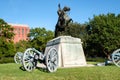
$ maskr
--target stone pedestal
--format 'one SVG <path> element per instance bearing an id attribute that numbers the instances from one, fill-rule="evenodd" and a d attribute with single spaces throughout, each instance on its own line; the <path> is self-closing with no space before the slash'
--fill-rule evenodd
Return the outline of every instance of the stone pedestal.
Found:
<path id="1" fill-rule="evenodd" d="M 57 66 L 62 67 L 73 67 L 86 66 L 87 64 L 86 65 L 86 60 L 84 55 L 84 51 L 83 51 L 81 39 L 72 37 L 70 36 L 62 36 L 58 37 L 54 39 L 49 41 L 46 46 L 45 52 L 46 54 L 51 47 L 57 48 L 55 49 L 58 51 L 59 61 L 59 65 Z"/>

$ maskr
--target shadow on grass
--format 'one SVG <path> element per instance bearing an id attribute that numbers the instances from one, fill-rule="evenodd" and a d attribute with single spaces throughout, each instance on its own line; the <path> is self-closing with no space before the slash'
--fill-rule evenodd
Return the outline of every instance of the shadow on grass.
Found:
<path id="1" fill-rule="evenodd" d="M 41 67 L 37 67 L 34 69 L 36 69 L 43 72 L 48 73 L 50 72 L 46 69 L 48 68 Z M 24 67 L 22 66 L 19 67 L 19 69 L 23 70 L 21 71 L 26 71 Z"/>
<path id="2" fill-rule="evenodd" d="M 26 71 L 24 67 L 22 66 L 19 67 L 19 69 L 23 70 L 21 71 Z"/>
<path id="3" fill-rule="evenodd" d="M 37 70 L 47 73 L 45 72 L 49 73 L 48 72 L 47 68 L 40 67 L 36 67 L 36 69 L 39 69 Z"/>

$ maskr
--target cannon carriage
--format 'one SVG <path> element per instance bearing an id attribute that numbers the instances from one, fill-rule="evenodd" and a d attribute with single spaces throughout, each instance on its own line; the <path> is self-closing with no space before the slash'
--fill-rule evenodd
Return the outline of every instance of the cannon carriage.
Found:
<path id="1" fill-rule="evenodd" d="M 14 59 L 17 64 L 22 64 L 22 65 L 26 71 L 30 71 L 29 72 L 35 69 L 37 65 L 37 62 L 43 63 L 46 67 L 46 69 L 50 72 L 55 72 L 57 70 L 58 64 L 58 54 L 55 48 L 53 47 L 51 47 L 48 51 L 48 52 L 44 54 L 40 52 L 34 48 L 30 48 L 26 49 L 24 53 L 18 52 L 15 54 Z"/>

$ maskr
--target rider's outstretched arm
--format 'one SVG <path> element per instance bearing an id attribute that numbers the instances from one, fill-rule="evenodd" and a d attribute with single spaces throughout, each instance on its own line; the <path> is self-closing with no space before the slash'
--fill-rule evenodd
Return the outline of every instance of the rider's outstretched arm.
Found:
<path id="1" fill-rule="evenodd" d="M 58 9 L 61 10 L 60 2 L 58 5 Z"/>

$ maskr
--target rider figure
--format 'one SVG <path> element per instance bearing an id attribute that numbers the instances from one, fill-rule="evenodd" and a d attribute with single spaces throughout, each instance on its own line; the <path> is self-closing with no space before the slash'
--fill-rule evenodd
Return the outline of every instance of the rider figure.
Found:
<path id="1" fill-rule="evenodd" d="M 65 6 L 62 10 L 59 3 L 58 6 L 58 11 L 57 11 L 59 18 L 58 19 L 58 23 L 60 26 L 64 26 L 62 25 L 67 26 L 68 24 L 72 19 L 68 17 L 70 16 L 67 15 L 67 11 L 70 11 L 70 8 Z"/>
<path id="2" fill-rule="evenodd" d="M 72 21 L 73 22 L 71 18 L 67 15 L 67 12 L 70 11 L 70 8 L 65 6 L 62 10 L 60 4 L 58 4 L 58 9 L 57 13 L 58 15 L 58 19 L 57 23 L 55 27 L 55 37 L 57 37 L 64 34 L 65 31 L 68 26 L 69 28 L 68 24 Z"/>

